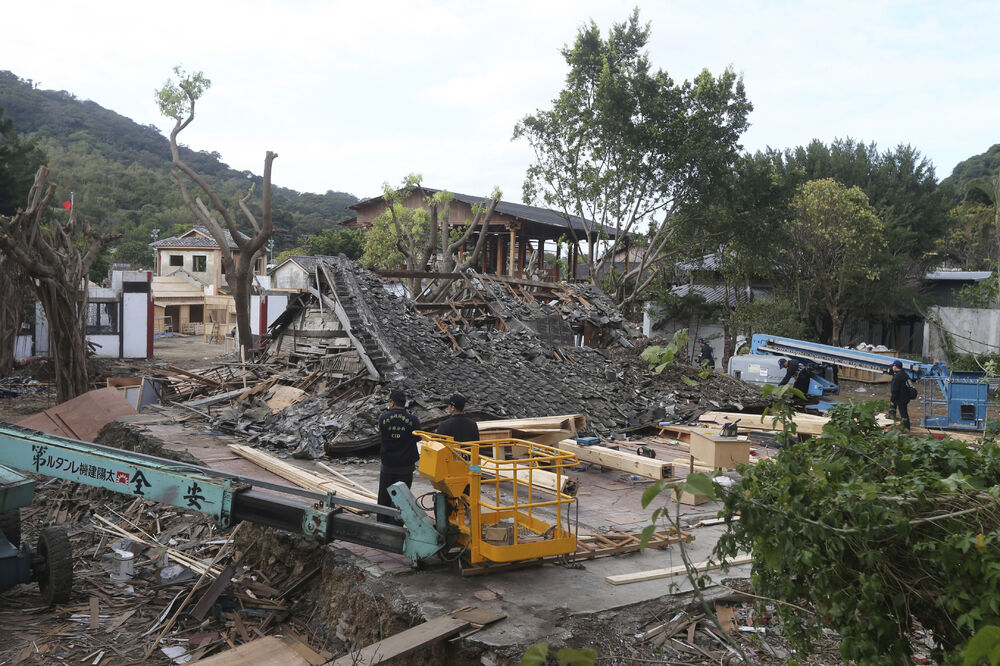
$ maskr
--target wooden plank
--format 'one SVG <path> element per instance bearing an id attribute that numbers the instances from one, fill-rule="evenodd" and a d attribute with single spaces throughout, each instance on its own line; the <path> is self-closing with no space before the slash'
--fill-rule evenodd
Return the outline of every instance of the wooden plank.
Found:
<path id="1" fill-rule="evenodd" d="M 517 429 L 529 431 L 533 429 L 563 429 L 575 432 L 586 428 L 586 417 L 581 414 L 570 414 L 553 416 L 483 421 L 478 424 L 481 430 L 510 429 Z"/>
<path id="2" fill-rule="evenodd" d="M 333 666 L 371 666 L 382 664 L 391 659 L 405 656 L 460 632 L 470 626 L 470 621 L 448 615 L 444 615 L 394 635 L 368 646 L 357 652 L 344 655 L 333 662 Z"/>
<path id="3" fill-rule="evenodd" d="M 564 439 L 555 444 L 561 450 L 575 454 L 580 461 L 593 463 L 656 480 L 673 478 L 673 462 L 653 459 L 631 453 L 619 451 L 600 446 L 581 446 L 571 439 Z"/>
<path id="4" fill-rule="evenodd" d="M 235 444 L 228 447 L 239 455 L 299 486 L 324 493 L 333 492 L 342 497 L 367 502 L 373 502 L 370 491 L 364 494 L 359 491 L 336 479 L 292 465 L 262 451 L 243 445 Z M 357 510 L 346 506 L 347 510 L 357 512 Z"/>
<path id="5" fill-rule="evenodd" d="M 687 573 L 688 569 L 684 564 L 672 567 L 654 569 L 627 574 L 614 575 L 605 577 L 606 582 L 616 585 L 640 582 L 670 577 Z M 694 570 L 698 573 L 719 569 L 722 565 L 710 559 L 693 564 Z M 753 562 L 753 558 L 745 553 L 726 563 L 730 566 L 736 566 Z"/>
<path id="6" fill-rule="evenodd" d="M 280 664 L 284 666 L 311 666 L 310 662 L 300 656 L 279 638 L 274 636 L 263 637 L 208 658 L 199 660 L 198 664 L 206 666 L 244 666 L 248 664 Z"/>

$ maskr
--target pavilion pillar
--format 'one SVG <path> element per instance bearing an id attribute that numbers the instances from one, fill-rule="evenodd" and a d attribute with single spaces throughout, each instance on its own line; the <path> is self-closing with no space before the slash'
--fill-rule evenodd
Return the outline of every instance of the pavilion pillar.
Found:
<path id="1" fill-rule="evenodd" d="M 498 234 L 496 265 L 496 272 L 498 275 L 502 275 L 504 271 L 504 258 L 505 238 Z"/>
<path id="2" fill-rule="evenodd" d="M 516 230 L 511 227 L 509 234 L 509 250 L 508 254 L 509 260 L 509 268 L 508 275 L 513 278 L 516 275 L 515 268 L 515 255 L 514 251 L 516 242 Z"/>

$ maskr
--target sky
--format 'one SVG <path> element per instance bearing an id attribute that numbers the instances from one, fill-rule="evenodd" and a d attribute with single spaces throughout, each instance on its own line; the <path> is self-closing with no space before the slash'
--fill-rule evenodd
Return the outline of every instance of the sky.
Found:
<path id="1" fill-rule="evenodd" d="M 198 104 L 196 120 L 181 134 L 181 142 L 193 149 L 218 152 L 231 168 L 261 173 L 266 150 L 279 153 L 273 168 L 273 183 L 304 192 L 342 191 L 362 198 L 379 195 L 384 182 L 399 184 L 409 172 L 422 174 L 424 185 L 484 197 L 498 185 L 507 201 L 521 201 L 521 184 L 534 155 L 525 140 L 512 141 L 513 125 L 527 114 L 549 107 L 563 86 L 567 68 L 560 51 L 592 20 L 604 33 L 638 6 L 642 21 L 652 24 L 648 51 L 652 65 L 679 81 L 693 78 L 704 68 L 717 75 L 729 66 L 742 75 L 753 111 L 741 142 L 745 150 L 780 149 L 848 137 L 889 150 L 908 143 L 931 161 L 940 180 L 959 162 L 1000 142 L 994 125 L 1000 97 L 997 75 L 1000 2 L 788 2 L 704 1 L 618 2 L 606 0 L 343 2 L 333 0 L 124 2 L 112 0 L 91 3 L 51 0 L 43 5 L 21 2 L 5 7 L 0 66 L 47 89 L 64 90 L 168 134 L 173 123 L 159 115 L 153 96 L 178 64 L 188 71 L 203 71 L 213 84 Z"/>

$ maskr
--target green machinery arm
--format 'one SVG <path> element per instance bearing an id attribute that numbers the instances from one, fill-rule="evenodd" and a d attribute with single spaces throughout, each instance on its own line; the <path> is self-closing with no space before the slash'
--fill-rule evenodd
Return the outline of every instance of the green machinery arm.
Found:
<path id="1" fill-rule="evenodd" d="M 224 473 L 216 470 L 52 435 L 0 422 L 0 465 L 20 470 L 76 482 L 207 514 L 224 527 L 243 520 L 305 535 L 324 543 L 341 540 L 404 554 L 416 562 L 438 552 L 444 544 L 443 529 L 420 510 L 408 488 L 395 500 L 398 510 L 298 488 Z M 25 484 L 7 482 L 6 491 L 0 474 L 0 513 L 30 502 L 32 492 L 25 492 Z M 342 511 L 349 506 L 372 512 L 402 517 L 405 527 L 376 522 Z M 280 496 L 265 490 L 279 491 Z"/>

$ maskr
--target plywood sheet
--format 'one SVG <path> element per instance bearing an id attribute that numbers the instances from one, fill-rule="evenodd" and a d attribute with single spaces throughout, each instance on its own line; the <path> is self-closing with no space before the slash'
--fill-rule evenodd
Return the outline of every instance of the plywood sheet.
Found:
<path id="1" fill-rule="evenodd" d="M 136 410 L 117 388 L 109 387 L 92 391 L 50 408 L 39 414 L 21 420 L 16 424 L 44 432 L 89 442 L 93 442 L 101 428 L 108 423 L 122 416 L 135 414 Z"/>

